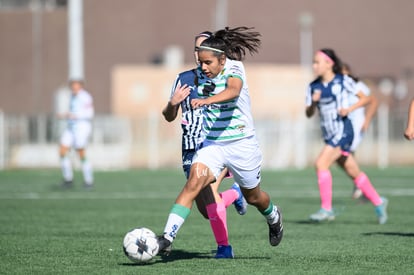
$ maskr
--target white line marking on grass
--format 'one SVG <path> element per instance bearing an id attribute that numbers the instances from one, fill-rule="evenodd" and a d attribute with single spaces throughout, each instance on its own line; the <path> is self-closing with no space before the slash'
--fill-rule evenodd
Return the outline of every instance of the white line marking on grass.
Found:
<path id="1" fill-rule="evenodd" d="M 88 199 L 119 200 L 117 199 L 175 199 L 178 193 L 144 192 L 118 192 L 108 193 L 84 191 L 85 192 L 77 192 L 45 193 L 27 192 L 29 193 L 0 193 L 0 199 L 4 200 L 8 199 L 31 200 L 43 199 L 46 200 L 65 200 Z M 319 197 L 319 193 L 318 190 L 290 191 L 285 191 L 283 190 L 279 191 L 271 190 L 270 195 L 275 198 L 300 198 Z M 414 189 L 379 189 L 378 191 L 380 195 L 389 196 L 414 196 Z M 333 190 L 333 197 L 351 197 L 351 191 L 339 190 Z"/>

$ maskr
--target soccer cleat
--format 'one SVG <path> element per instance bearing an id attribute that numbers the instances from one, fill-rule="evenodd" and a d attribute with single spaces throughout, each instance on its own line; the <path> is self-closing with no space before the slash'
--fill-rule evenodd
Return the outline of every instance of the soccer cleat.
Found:
<path id="1" fill-rule="evenodd" d="M 325 220 L 330 221 L 334 220 L 335 218 L 334 212 L 331 210 L 329 211 L 322 208 L 319 211 L 309 216 L 310 220 L 317 222 L 320 222 Z"/>
<path id="2" fill-rule="evenodd" d="M 236 183 L 234 183 L 231 188 L 237 191 L 239 195 L 238 199 L 236 199 L 233 203 L 235 207 L 237 212 L 241 215 L 242 215 L 246 214 L 247 210 L 247 203 L 242 193 L 238 184 Z"/>
<path id="3" fill-rule="evenodd" d="M 95 184 L 91 183 L 84 182 L 84 184 L 83 185 L 86 190 L 90 190 L 93 189 L 94 185 Z"/>
<path id="4" fill-rule="evenodd" d="M 62 189 L 63 187 L 64 189 L 73 187 L 73 180 L 63 180 L 62 184 L 61 185 Z"/>
<path id="5" fill-rule="evenodd" d="M 273 224 L 272 225 L 268 224 L 269 228 L 269 241 L 271 246 L 278 246 L 281 241 L 283 236 L 283 232 L 282 215 L 280 211 L 280 209 L 278 209 L 277 212 L 279 216 L 279 219 L 277 223 Z"/>
<path id="6" fill-rule="evenodd" d="M 231 245 L 226 246 L 224 245 L 219 245 L 217 249 L 217 252 L 215 256 L 216 259 L 223 259 L 225 258 L 230 259 L 234 258 L 234 256 L 233 251 Z"/>
<path id="7" fill-rule="evenodd" d="M 387 211 L 388 203 L 388 199 L 384 197 L 381 197 L 382 201 L 382 204 L 378 206 L 375 207 L 375 211 L 378 218 L 379 225 L 380 224 L 384 224 L 386 223 L 388 218 Z"/>
<path id="8" fill-rule="evenodd" d="M 157 238 L 158 246 L 159 246 L 157 255 L 162 254 L 166 256 L 167 256 L 171 253 L 172 249 L 172 243 L 163 236 L 158 236 Z"/>
<path id="9" fill-rule="evenodd" d="M 352 197 L 353 199 L 357 199 L 361 198 L 362 194 L 363 195 L 361 190 L 358 188 L 354 186 L 353 193 L 352 192 Z"/>

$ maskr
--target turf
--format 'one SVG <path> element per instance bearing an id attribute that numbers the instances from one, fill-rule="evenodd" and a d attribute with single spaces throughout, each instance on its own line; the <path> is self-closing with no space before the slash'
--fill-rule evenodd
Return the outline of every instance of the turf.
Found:
<path id="1" fill-rule="evenodd" d="M 380 170 L 372 168 L 366 170 L 380 194 L 389 197 L 389 223 L 378 226 L 372 205 L 351 200 L 352 183 L 340 170 L 333 170 L 334 184 L 334 206 L 339 215 L 335 221 L 317 224 L 308 222 L 308 216 L 319 209 L 319 200 L 315 176 L 313 170 L 262 171 L 262 187 L 283 210 L 285 235 L 279 247 L 271 247 L 268 243 L 265 219 L 250 205 L 246 216 L 239 216 L 231 205 L 227 212 L 230 240 L 235 252 L 235 259 L 216 260 L 212 258 L 216 247 L 208 222 L 202 218 L 195 208 L 179 233 L 173 247 L 173 253 L 167 258 L 156 257 L 149 264 L 137 265 L 129 261 L 122 252 L 122 240 L 125 233 L 135 227 L 146 226 L 159 234 L 163 229 L 170 208 L 183 183 L 182 171 L 176 170 L 140 170 L 96 172 L 96 187 L 89 191 L 82 188 L 80 175 L 76 173 L 76 181 L 73 189 L 63 191 L 59 186 L 60 172 L 56 170 L 8 170 L 0 172 L 0 274 L 325 274 L 413 274 L 414 252 L 413 184 L 414 171 L 410 166 Z M 227 179 L 222 185 L 222 189 L 229 188 L 232 182 Z"/>

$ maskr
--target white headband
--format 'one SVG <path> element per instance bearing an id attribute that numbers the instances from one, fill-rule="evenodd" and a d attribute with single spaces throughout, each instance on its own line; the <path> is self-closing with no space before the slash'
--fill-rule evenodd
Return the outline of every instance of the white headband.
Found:
<path id="1" fill-rule="evenodd" d="M 209 50 L 221 53 L 224 53 L 224 51 L 219 49 L 214 48 L 206 46 L 200 46 L 199 49 Z"/>

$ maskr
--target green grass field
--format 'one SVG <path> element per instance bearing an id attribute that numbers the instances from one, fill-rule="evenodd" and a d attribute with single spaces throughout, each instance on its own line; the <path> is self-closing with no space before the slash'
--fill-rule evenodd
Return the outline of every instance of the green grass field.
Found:
<path id="1" fill-rule="evenodd" d="M 0 274 L 259 274 L 414 274 L 414 219 L 413 215 L 414 197 L 414 168 L 373 169 L 365 169 L 381 195 L 389 197 L 389 222 L 378 226 L 372 205 L 351 200 L 352 183 L 340 170 L 333 170 L 334 184 L 334 207 L 341 213 L 335 221 L 318 224 L 308 223 L 308 216 L 319 209 L 319 199 L 314 170 L 264 171 L 262 187 L 283 210 L 285 233 L 282 243 L 277 247 L 271 247 L 268 243 L 268 231 L 263 217 L 250 205 L 246 216 L 239 216 L 231 205 L 228 209 L 228 221 L 230 240 L 235 253 L 235 259 L 216 260 L 212 258 L 216 246 L 209 225 L 194 208 L 174 243 L 172 255 L 164 258 L 157 257 L 145 265 L 133 265 L 122 252 L 122 240 L 125 233 L 134 227 L 147 226 L 158 234 L 163 230 L 169 210 L 184 182 L 181 170 L 146 171 L 142 170 L 99 172 L 95 173 L 96 187 L 89 191 L 82 189 L 80 174 L 76 174 L 75 188 L 68 190 L 59 189 L 60 170 L 18 170 L 0 171 Z M 232 182 L 226 179 L 221 188 L 229 188 Z"/>

